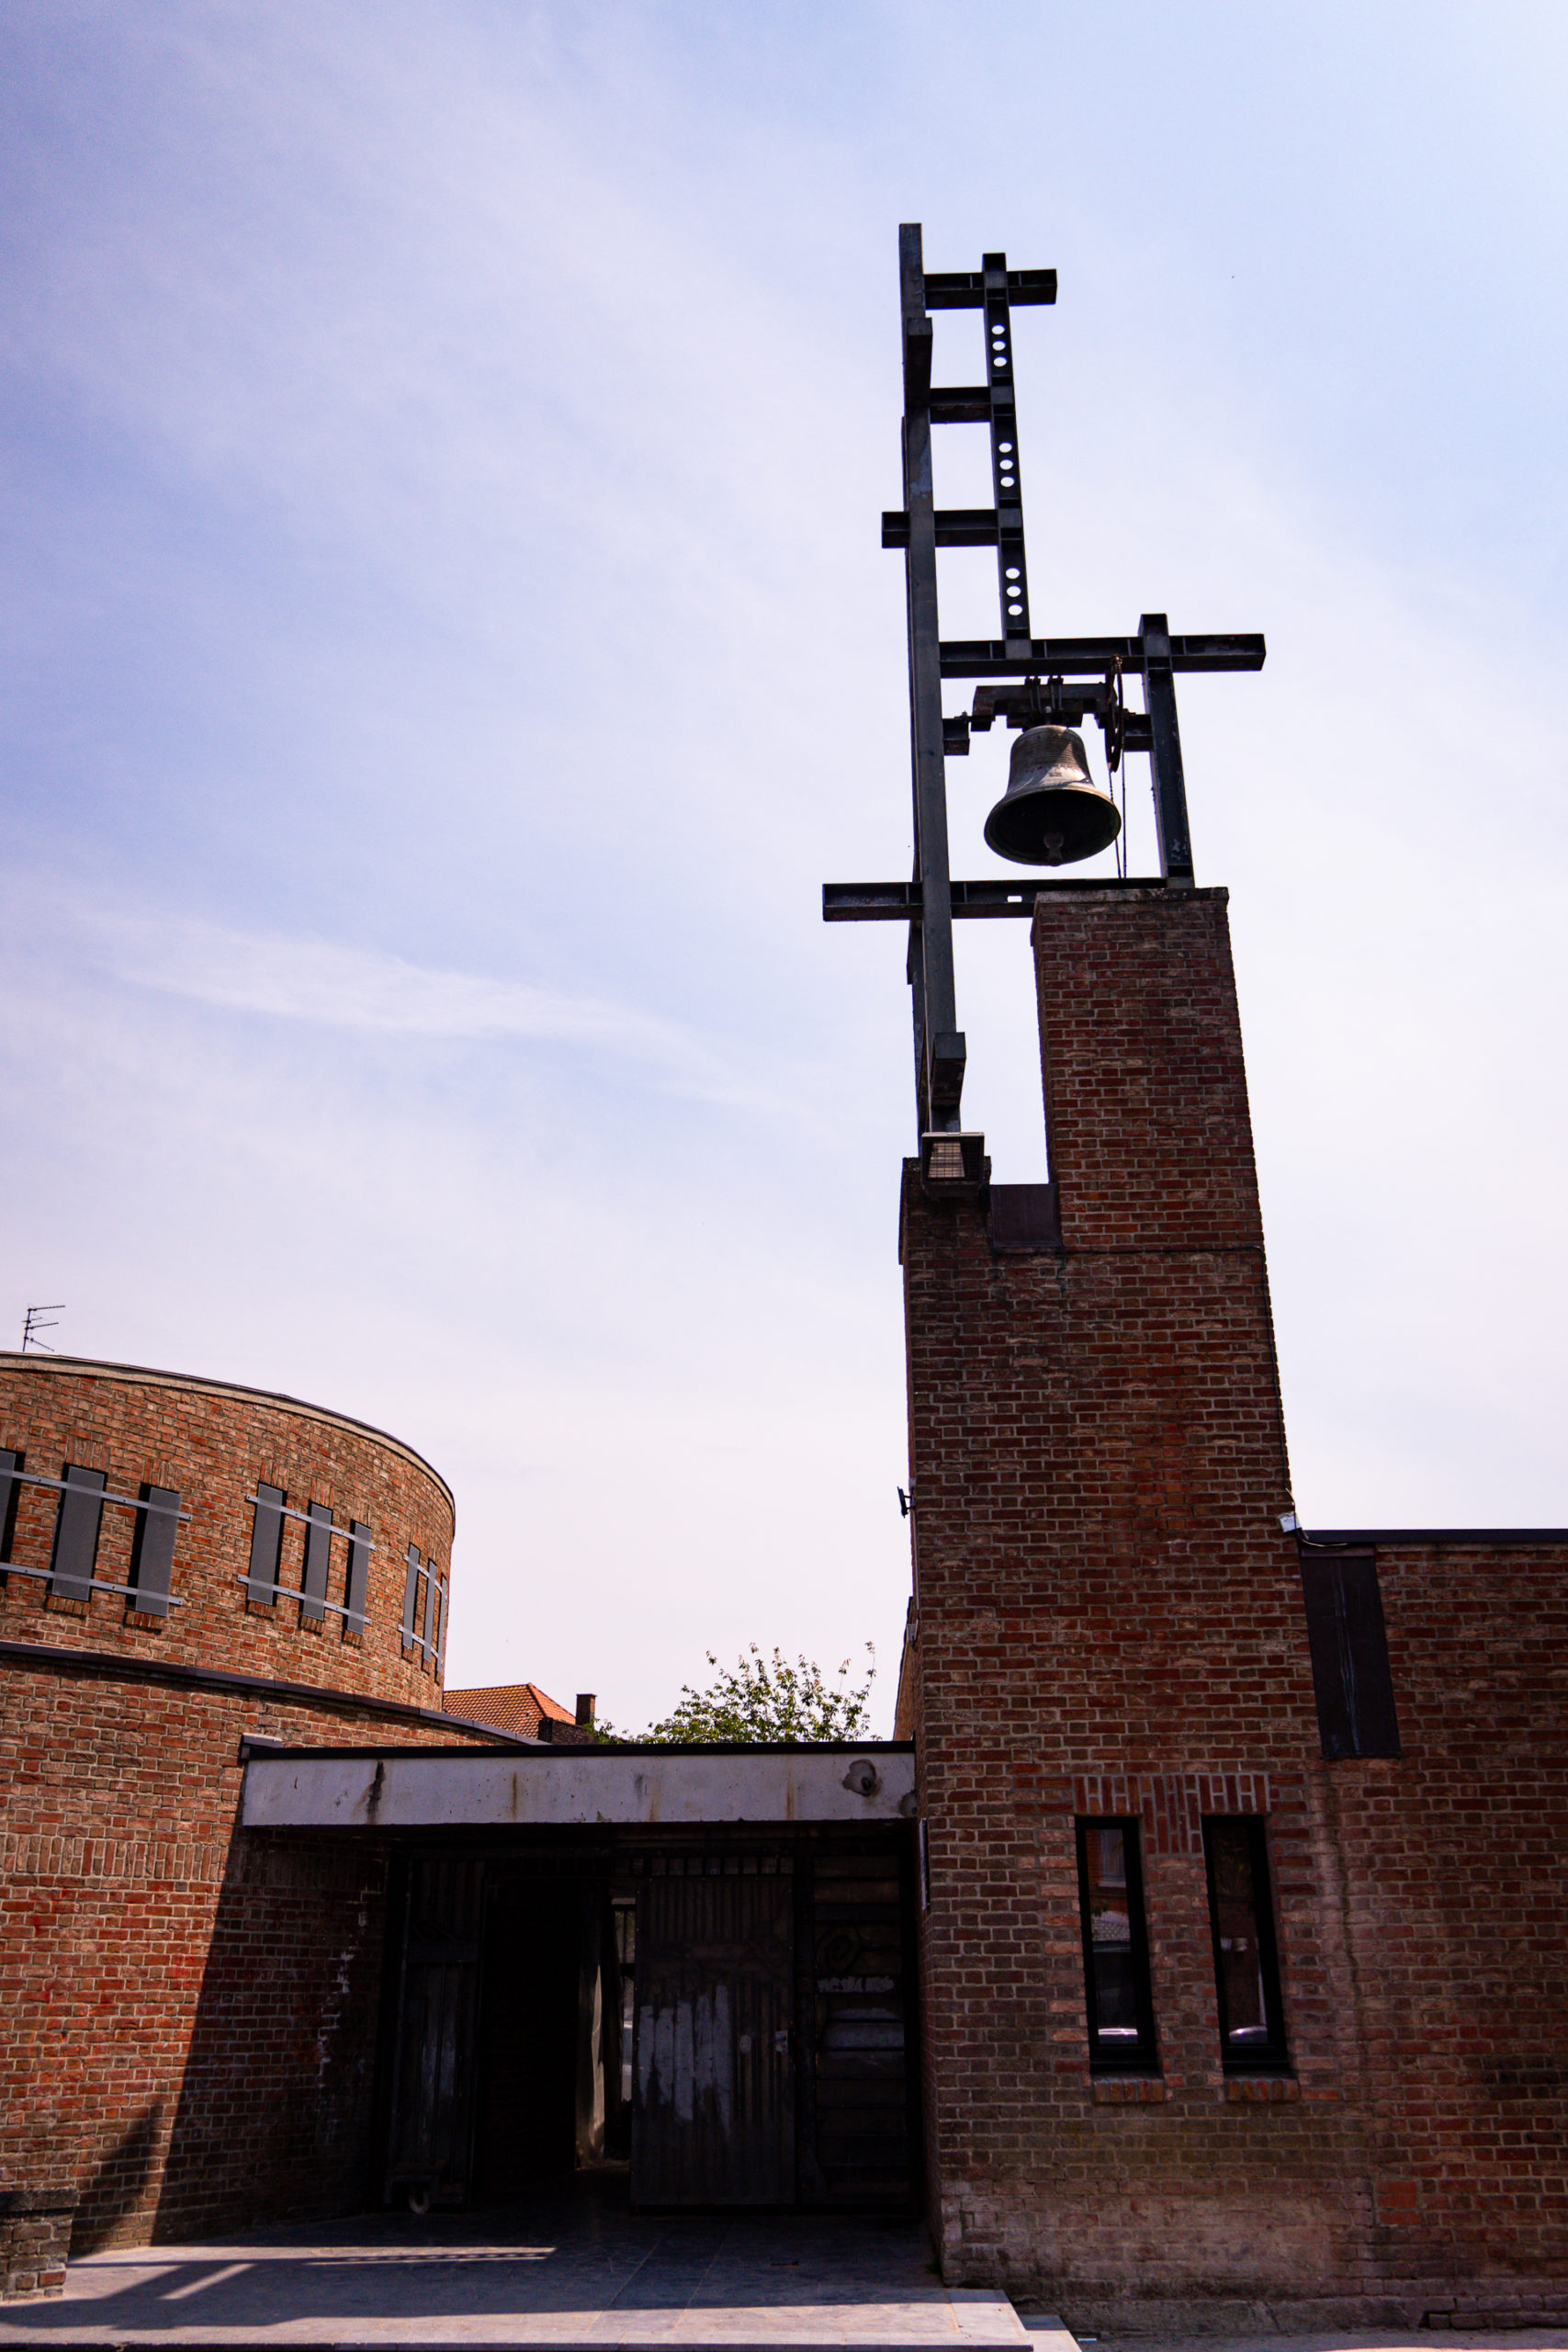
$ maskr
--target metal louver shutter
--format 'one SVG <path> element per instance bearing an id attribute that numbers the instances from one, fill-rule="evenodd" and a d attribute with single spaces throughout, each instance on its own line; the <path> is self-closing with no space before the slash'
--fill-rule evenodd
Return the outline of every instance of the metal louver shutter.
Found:
<path id="1" fill-rule="evenodd" d="M 178 1525 L 180 1492 L 148 1484 L 143 1490 L 136 1536 L 130 1579 L 135 1594 L 134 1606 L 141 1612 L 163 1617 L 168 1614 L 174 1553 Z"/>
<path id="2" fill-rule="evenodd" d="M 67 1464 L 57 1513 L 50 1590 L 59 1597 L 85 1600 L 90 1599 L 102 1513 L 102 1498 L 107 1484 L 107 1473 Z"/>
<path id="3" fill-rule="evenodd" d="M 331 1508 L 312 1501 L 308 1507 L 300 1608 L 300 1622 L 324 1623 L 325 1611 L 321 1604 L 327 1597 L 333 1521 Z"/>
<path id="4" fill-rule="evenodd" d="M 259 1481 L 254 1503 L 254 1521 L 247 1585 L 248 1600 L 271 1605 L 276 1598 L 276 1589 L 279 1579 L 285 1496 L 284 1489 Z"/>
<path id="5" fill-rule="evenodd" d="M 0 1560 L 9 1560 L 17 1503 L 20 1492 L 20 1482 L 16 1474 L 23 1467 L 24 1456 L 20 1452 L 0 1448 Z M 7 1581 L 0 1576 L 0 1588 Z"/>
<path id="6" fill-rule="evenodd" d="M 437 1578 L 435 1562 L 433 1555 L 427 1566 L 423 1615 L 423 1635 L 425 1660 L 434 1659 L 435 1649 L 434 1636 L 437 1604 Z"/>
<path id="7" fill-rule="evenodd" d="M 345 1600 L 347 1614 L 345 1624 L 357 1632 L 364 1632 L 370 1544 L 370 1529 L 368 1524 L 355 1521 L 350 1526 Z"/>

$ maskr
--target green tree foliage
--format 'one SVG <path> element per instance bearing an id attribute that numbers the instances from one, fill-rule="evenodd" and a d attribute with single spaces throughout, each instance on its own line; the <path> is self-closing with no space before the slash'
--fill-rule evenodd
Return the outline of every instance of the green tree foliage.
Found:
<path id="1" fill-rule="evenodd" d="M 871 1663 L 860 1688 L 850 1686 L 851 1659 L 845 1659 L 830 1681 L 818 1664 L 802 1657 L 791 1665 L 776 1647 L 767 1659 L 753 1643 L 734 1669 L 719 1669 L 704 1690 L 685 1686 L 672 1713 L 643 1736 L 649 1740 L 671 1745 L 808 1743 L 852 1739 L 869 1732 L 869 1697 L 875 1672 L 874 1644 L 865 1645 Z M 719 1668 L 716 1654 L 707 1653 L 709 1667 Z"/>

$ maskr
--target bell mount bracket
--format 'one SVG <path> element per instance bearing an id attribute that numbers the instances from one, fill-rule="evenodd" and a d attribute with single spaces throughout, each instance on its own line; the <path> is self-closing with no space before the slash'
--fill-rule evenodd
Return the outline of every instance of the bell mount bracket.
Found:
<path id="1" fill-rule="evenodd" d="M 915 853 L 909 884 L 824 885 L 824 921 L 907 921 L 919 1132 L 959 1131 L 966 1044 L 957 1023 L 952 923 L 955 918 L 1030 915 L 1041 889 L 1191 888 L 1194 876 L 1174 682 L 1177 672 L 1258 671 L 1267 650 L 1261 634 L 1172 635 L 1164 614 L 1145 613 L 1134 636 L 1037 639 L 1031 632 L 1010 311 L 1056 301 L 1055 269 L 1009 270 L 1004 253 L 985 254 L 979 272 L 927 273 L 919 223 L 898 231 L 905 404 L 902 430 L 904 508 L 882 514 L 883 545 L 905 551 Z M 1112 769 L 1124 751 L 1150 757 L 1160 875 L 958 882 L 950 874 L 944 759 L 967 753 L 971 731 L 1042 723 L 1050 718 L 1075 726 L 1092 714 L 1101 724 Z M 940 635 L 936 555 L 942 546 L 996 546 L 1001 636 L 992 640 L 942 640 Z M 989 427 L 994 504 L 988 509 L 937 509 L 933 491 L 931 429 L 936 424 L 985 424 Z M 976 387 L 931 385 L 933 310 L 984 311 L 987 380 Z M 978 685 L 970 712 L 943 717 L 943 680 L 1020 680 L 1020 686 Z M 1122 683 L 1134 676 L 1143 681 L 1143 710 L 1123 704 Z"/>

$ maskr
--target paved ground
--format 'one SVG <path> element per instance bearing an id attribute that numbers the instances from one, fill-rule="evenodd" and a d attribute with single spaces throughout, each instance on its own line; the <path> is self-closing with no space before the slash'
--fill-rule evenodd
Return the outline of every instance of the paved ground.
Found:
<path id="1" fill-rule="evenodd" d="M 1076 2340 L 1095 2352 L 1568 2352 L 1568 2329 L 1529 2327 L 1515 2330 L 1425 2328 L 1411 2333 L 1340 2331 L 1313 2335 L 1290 2335 L 1261 2330 L 1247 2337 L 1179 2336 L 1087 2336 Z M 1058 2323 L 1039 2321 L 1026 2313 L 1021 2316 L 1027 2331 Z M 1075 2340 L 1063 2337 L 1063 2352 Z"/>
<path id="2" fill-rule="evenodd" d="M 574 2194 L 480 2214 L 377 2215 L 331 2226 L 276 2229 L 224 2243 L 100 2253 L 72 2264 L 63 2298 L 0 2304 L 0 2349 L 209 2346 L 225 2352 L 316 2347 L 321 2352 L 431 2352 L 445 2346 L 473 2352 L 561 2352 L 581 2344 L 640 2352 L 695 2346 L 902 2352 L 1077 2352 L 1074 2338 L 1054 2319 L 1015 2312 L 999 2291 L 947 2290 L 934 2273 L 924 2232 L 905 2222 L 796 2217 L 662 2218 L 629 2216 L 616 2199 Z M 1446 2330 L 1291 2335 L 1262 2330 L 1248 2337 L 1082 2338 L 1093 2352 L 1568 2352 L 1568 2329 Z"/>
<path id="3" fill-rule="evenodd" d="M 505 2346 L 511 2352 L 592 2344 L 633 2352 L 644 2346 L 852 2346 L 858 2352 L 1074 2352 L 1065 2334 L 1053 2345 L 1023 2327 L 1000 2292 L 948 2290 L 932 2270 L 925 2233 L 908 2223 L 787 2217 L 655 2219 L 544 2197 L 502 2212 L 445 2216 L 379 2215 L 333 2226 L 266 2231 L 225 2244 L 129 2249 L 95 2255 L 72 2264 L 63 2298 L 0 2305 L 0 2352 L 10 2346 L 158 2346 L 372 2347 Z"/>

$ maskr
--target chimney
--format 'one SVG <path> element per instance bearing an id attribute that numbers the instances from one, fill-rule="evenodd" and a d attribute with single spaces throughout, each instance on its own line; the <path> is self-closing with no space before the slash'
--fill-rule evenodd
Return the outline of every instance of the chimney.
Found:
<path id="1" fill-rule="evenodd" d="M 595 1715 L 596 1693 L 578 1693 L 576 1697 L 576 1710 L 575 1720 L 578 1727 L 592 1728 Z"/>

